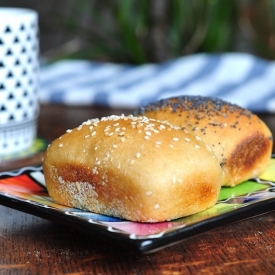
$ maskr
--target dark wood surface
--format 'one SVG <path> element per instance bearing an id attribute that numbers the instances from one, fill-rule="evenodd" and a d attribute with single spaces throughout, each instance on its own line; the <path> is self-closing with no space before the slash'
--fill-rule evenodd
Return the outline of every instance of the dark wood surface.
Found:
<path id="1" fill-rule="evenodd" d="M 273 212 L 233 224 L 221 227 L 190 239 L 152 254 L 144 255 L 103 239 L 92 233 L 85 233 L 18 211 L 0 205 L 0 274 L 68 274 L 72 275 L 93 274 L 153 274 L 247 274 L 274 274 L 275 270 L 275 212 Z M 50 141 L 64 133 L 66 129 L 73 128 L 88 119 L 113 114 L 130 113 L 130 110 L 114 110 L 91 107 L 86 107 L 42 106 L 38 126 L 38 135 Z M 259 116 L 268 124 L 274 135 L 275 131 L 275 115 L 263 114 Z M 32 157 L 32 162 L 39 162 L 42 156 Z M 24 167 L 24 159 L 21 163 Z"/>

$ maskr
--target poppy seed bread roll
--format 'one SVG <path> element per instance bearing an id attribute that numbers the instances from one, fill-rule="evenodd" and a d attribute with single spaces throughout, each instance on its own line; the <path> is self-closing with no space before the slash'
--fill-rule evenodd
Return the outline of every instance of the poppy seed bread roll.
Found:
<path id="1" fill-rule="evenodd" d="M 189 134 L 170 124 L 143 117 L 125 116 L 121 115 L 89 120 L 73 130 L 69 130 L 64 135 L 52 142 L 44 155 L 43 166 L 47 189 L 53 200 L 60 204 L 83 209 L 102 214 L 140 222 L 159 222 L 174 219 L 196 213 L 211 207 L 216 203 L 220 190 L 221 176 L 222 172 L 218 161 L 213 153 L 199 137 Z"/>
<path id="2" fill-rule="evenodd" d="M 141 115 L 160 120 L 164 120 L 174 125 L 186 130 L 200 137 L 204 142 L 210 146 L 220 162 L 223 172 L 222 186 L 234 186 L 250 178 L 256 177 L 265 170 L 269 162 L 271 156 L 273 141 L 272 134 L 264 122 L 256 115 L 245 109 L 217 98 L 204 97 L 200 96 L 182 96 L 161 100 L 140 108 L 135 114 Z"/>

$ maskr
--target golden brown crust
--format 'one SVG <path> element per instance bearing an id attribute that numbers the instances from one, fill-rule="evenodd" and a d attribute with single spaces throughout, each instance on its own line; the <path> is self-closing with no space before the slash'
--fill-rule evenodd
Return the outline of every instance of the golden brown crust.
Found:
<path id="1" fill-rule="evenodd" d="M 187 130 L 196 135 L 202 138 L 203 141 L 210 146 L 218 158 L 223 169 L 223 176 L 222 185 L 233 186 L 238 184 L 243 181 L 256 176 L 260 174 L 267 166 L 271 155 L 273 138 L 271 133 L 267 126 L 253 113 L 234 104 L 231 104 L 220 99 L 207 97 L 195 96 L 184 96 L 161 100 L 141 108 L 137 112 L 137 114 L 160 120 L 166 120 L 175 125 Z"/>
<path id="2" fill-rule="evenodd" d="M 47 186 L 50 196 L 57 202 L 64 205 L 85 209 L 95 212 L 141 222 L 156 222 L 173 219 L 199 212 L 214 205 L 217 200 L 220 191 L 221 169 L 218 161 L 211 151 L 199 138 L 185 132 L 167 123 L 157 121 L 142 117 L 111 116 L 106 118 L 90 120 L 84 123 L 79 127 L 70 131 L 54 141 L 48 149 L 44 158 L 43 167 Z"/>

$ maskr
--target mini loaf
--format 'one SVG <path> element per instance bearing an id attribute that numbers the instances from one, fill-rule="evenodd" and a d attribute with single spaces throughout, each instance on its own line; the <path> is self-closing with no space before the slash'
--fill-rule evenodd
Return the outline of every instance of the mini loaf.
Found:
<path id="1" fill-rule="evenodd" d="M 201 138 L 205 143 L 209 145 L 219 160 L 223 171 L 222 185 L 227 186 L 234 186 L 246 180 L 257 176 L 264 171 L 268 164 L 271 156 L 273 140 L 271 132 L 265 124 L 259 117 L 247 110 L 235 105 L 216 98 L 196 96 L 183 96 L 165 99 L 140 108 L 136 113 L 138 115 L 144 115 L 148 117 L 160 120 L 165 120 Z"/>
<path id="2" fill-rule="evenodd" d="M 84 209 L 94 212 L 140 222 L 157 222 L 174 219 L 199 212 L 212 206 L 216 203 L 220 190 L 222 172 L 218 161 L 213 153 L 200 138 L 168 123 L 142 117 L 126 116 L 121 115 L 89 120 L 55 140 L 47 150 L 44 157 L 43 166 L 47 188 L 50 196 L 57 202 L 63 205 Z"/>

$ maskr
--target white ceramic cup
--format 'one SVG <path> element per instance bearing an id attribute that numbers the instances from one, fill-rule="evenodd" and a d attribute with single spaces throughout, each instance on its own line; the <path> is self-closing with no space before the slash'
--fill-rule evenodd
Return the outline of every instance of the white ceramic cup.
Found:
<path id="1" fill-rule="evenodd" d="M 0 8 L 0 161 L 2 156 L 16 153 L 31 147 L 36 137 L 37 119 L 39 111 L 38 95 L 39 67 L 39 49 L 38 26 L 38 17 L 37 12 L 28 9 L 18 8 Z"/>

